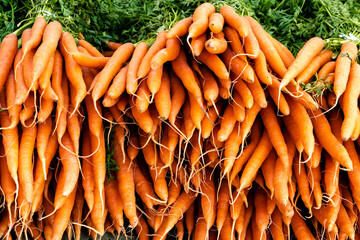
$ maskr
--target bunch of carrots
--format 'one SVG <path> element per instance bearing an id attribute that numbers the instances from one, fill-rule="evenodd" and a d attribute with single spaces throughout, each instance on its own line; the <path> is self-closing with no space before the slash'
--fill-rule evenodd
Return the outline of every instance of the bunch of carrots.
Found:
<path id="1" fill-rule="evenodd" d="M 285 239 L 294 236 L 298 239 L 326 238 L 331 239 L 360 239 L 357 222 L 360 211 L 360 164 L 358 150 L 360 146 L 360 114 L 358 103 L 360 92 L 360 65 L 355 61 L 359 50 L 351 40 L 343 44 L 336 59 L 333 52 L 324 48 L 324 41 L 316 36 L 306 42 L 295 58 L 287 48 L 271 36 L 251 17 L 238 15 L 232 7 L 223 5 L 217 13 L 213 4 L 205 3 L 197 8 L 192 17 L 181 20 L 168 31 L 160 32 L 151 47 L 144 42 L 123 44 L 108 42 L 109 51 L 101 52 L 83 39 L 77 41 L 55 21 L 49 23 L 42 17 L 38 17 L 32 27 L 22 32 L 20 49 L 16 35 L 10 34 L 2 40 L 0 48 L 0 126 L 1 130 L 0 153 L 0 182 L 1 190 L 0 237 L 7 239 L 26 236 L 35 239 L 62 239 L 64 234 L 71 238 L 79 239 L 83 228 L 95 239 L 107 232 L 115 235 L 136 233 L 139 239 L 164 239 L 171 236 L 181 239 Z"/>

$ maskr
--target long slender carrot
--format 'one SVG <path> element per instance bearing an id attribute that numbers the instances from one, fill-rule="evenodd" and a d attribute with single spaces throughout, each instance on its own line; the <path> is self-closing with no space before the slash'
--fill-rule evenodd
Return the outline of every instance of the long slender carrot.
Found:
<path id="1" fill-rule="evenodd" d="M 3 85 L 4 85 L 13 63 L 15 57 L 17 52 L 17 42 L 18 40 L 16 35 L 14 34 L 9 34 L 3 38 L 1 42 L 0 49 L 0 65 L 2 66 L 2 70 L 0 73 L 0 90 L 2 89 Z"/>
<path id="2" fill-rule="evenodd" d="M 134 94 L 136 91 L 138 87 L 138 81 L 137 72 L 142 60 L 144 57 L 148 49 L 147 45 L 148 44 L 144 42 L 140 42 L 136 47 L 133 53 L 133 55 L 128 65 L 129 65 L 126 78 L 126 90 L 128 94 Z"/>
<path id="3" fill-rule="evenodd" d="M 185 35 L 188 31 L 189 26 L 192 24 L 192 17 L 187 17 L 189 18 L 185 18 L 179 21 L 173 26 L 172 27 L 169 31 L 166 36 L 167 39 L 171 39 L 177 37 L 179 38 Z"/>
<path id="4" fill-rule="evenodd" d="M 180 50 L 180 40 L 176 38 L 172 38 L 174 39 L 168 39 L 166 42 L 166 48 L 163 49 L 156 53 L 151 60 L 151 67 L 152 69 L 156 69 L 161 65 L 162 65 L 166 62 L 171 61 L 176 59 L 179 54 Z"/>
<path id="5" fill-rule="evenodd" d="M 231 27 L 237 30 L 239 34 L 241 37 L 245 37 L 248 35 L 250 28 L 249 24 L 244 17 L 239 16 L 231 6 L 226 6 L 226 5 L 220 8 L 220 12 L 223 16 L 226 23 Z"/>

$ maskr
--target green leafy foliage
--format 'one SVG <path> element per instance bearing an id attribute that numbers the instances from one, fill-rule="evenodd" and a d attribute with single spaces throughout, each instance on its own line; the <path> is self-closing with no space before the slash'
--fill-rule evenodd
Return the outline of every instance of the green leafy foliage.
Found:
<path id="1" fill-rule="evenodd" d="M 324 94 L 324 93 L 326 90 L 331 92 L 333 91 L 333 87 L 330 81 L 324 81 L 325 77 L 323 80 L 323 78 L 319 79 L 317 74 L 315 74 L 315 80 L 305 84 L 306 83 L 301 83 L 300 85 L 303 90 L 309 93 L 313 96 L 317 98 Z"/>

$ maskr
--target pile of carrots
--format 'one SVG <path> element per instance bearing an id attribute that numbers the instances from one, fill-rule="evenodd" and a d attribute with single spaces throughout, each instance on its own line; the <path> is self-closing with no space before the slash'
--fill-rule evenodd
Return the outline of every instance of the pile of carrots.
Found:
<path id="1" fill-rule="evenodd" d="M 294 236 L 298 239 L 326 238 L 331 239 L 359 239 L 360 234 L 357 229 L 360 206 L 360 164 L 358 152 L 360 145 L 360 114 L 358 103 L 360 92 L 360 65 L 355 62 L 358 52 L 356 45 L 350 41 L 343 44 L 336 59 L 332 51 L 324 49 L 324 41 L 316 36 L 306 42 L 295 58 L 289 50 L 265 31 L 257 21 L 250 17 L 238 15 L 231 6 L 222 6 L 218 14 L 212 4 L 204 3 L 197 8 L 192 17 L 181 20 L 168 31 L 161 31 L 150 47 L 144 42 L 123 44 L 108 42 L 109 51 L 101 52 L 83 39 L 77 41 L 55 21 L 49 23 L 42 17 L 38 17 L 32 27 L 22 32 L 20 49 L 16 35 L 10 34 L 2 40 L 0 48 L 0 126 L 1 130 L 0 159 L 0 182 L 1 190 L 0 237 L 7 239 L 26 236 L 35 239 L 62 239 L 64 234 L 71 238 L 80 239 L 82 229 L 94 239 L 108 232 L 116 236 L 134 234 L 140 239 L 164 239 L 171 236 L 180 239 L 286 239 Z"/>

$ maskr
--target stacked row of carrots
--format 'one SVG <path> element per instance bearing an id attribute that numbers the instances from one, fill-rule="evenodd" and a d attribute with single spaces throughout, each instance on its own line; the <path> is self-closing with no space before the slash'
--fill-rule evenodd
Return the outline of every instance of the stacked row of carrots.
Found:
<path id="1" fill-rule="evenodd" d="M 83 228 L 94 238 L 108 232 L 112 234 L 132 234 L 134 228 L 139 239 L 164 239 L 168 237 L 203 239 L 285 239 L 294 235 L 299 239 L 327 238 L 332 239 L 360 239 L 357 230 L 360 201 L 360 163 L 358 154 L 360 127 L 360 112 L 358 106 L 360 90 L 360 65 L 355 62 L 358 50 L 353 42 L 344 43 L 336 60 L 330 50 L 323 50 L 325 41 L 316 37 L 309 40 L 295 57 L 287 48 L 267 33 L 256 20 L 250 17 L 239 16 L 231 6 L 223 6 L 217 14 L 213 5 L 205 3 L 197 8 L 192 16 L 179 21 L 168 31 L 161 31 L 150 48 L 145 42 L 120 44 L 109 42 L 109 51 L 101 52 L 84 40 L 77 41 L 55 21 L 48 23 L 43 17 L 38 17 L 32 27 L 22 32 L 20 49 L 16 35 L 10 34 L 3 39 L 0 48 L 0 126 L 2 131 L 0 149 L 0 173 L 1 199 L 0 236 L 5 238 L 29 236 L 35 239 L 60 239 L 65 235 L 79 239 Z"/>

